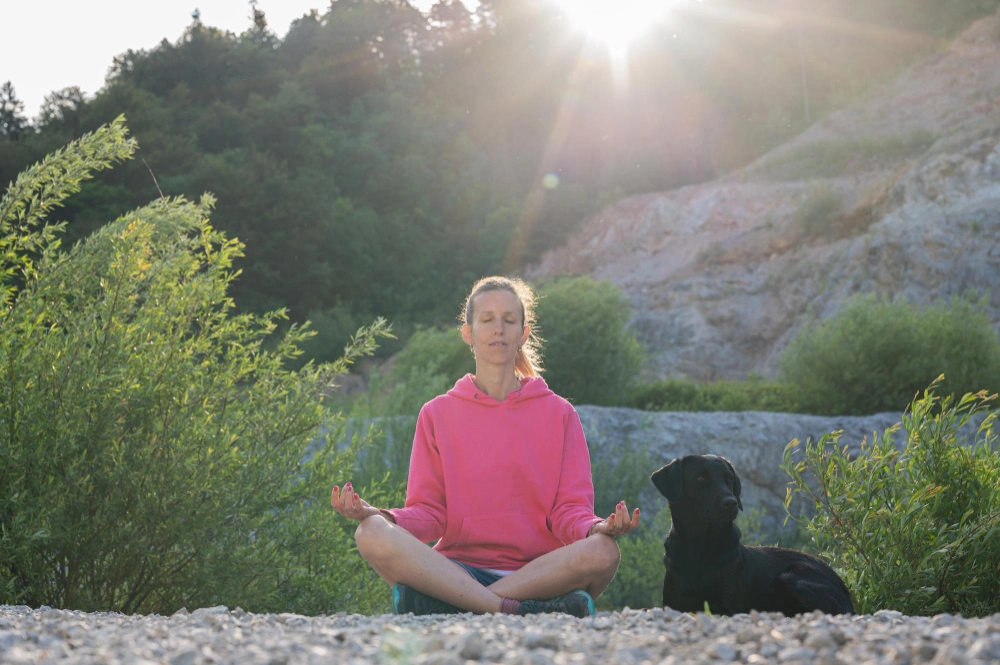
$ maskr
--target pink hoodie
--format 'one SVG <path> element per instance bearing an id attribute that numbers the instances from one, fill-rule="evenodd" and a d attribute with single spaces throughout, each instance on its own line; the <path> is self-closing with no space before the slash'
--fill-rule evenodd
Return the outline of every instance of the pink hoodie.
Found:
<path id="1" fill-rule="evenodd" d="M 521 387 L 501 402 L 478 389 L 469 373 L 446 394 L 429 401 L 420 411 L 411 455 L 405 508 L 390 510 L 397 523 L 425 543 L 439 539 L 434 548 L 446 556 L 472 566 L 513 571 L 541 555 L 585 537 L 591 525 L 600 520 L 594 513 L 594 497 L 589 454 L 578 414 L 568 402 L 551 391 L 540 377 L 522 378 Z"/>

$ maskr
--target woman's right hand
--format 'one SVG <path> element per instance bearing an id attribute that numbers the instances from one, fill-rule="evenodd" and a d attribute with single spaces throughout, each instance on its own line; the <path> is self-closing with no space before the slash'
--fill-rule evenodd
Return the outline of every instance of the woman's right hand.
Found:
<path id="1" fill-rule="evenodd" d="M 354 490 L 350 482 L 347 482 L 342 491 L 337 485 L 332 488 L 331 505 L 338 513 L 347 518 L 359 521 L 363 520 L 369 516 L 382 514 L 380 510 L 372 506 L 360 498 L 360 497 Z"/>

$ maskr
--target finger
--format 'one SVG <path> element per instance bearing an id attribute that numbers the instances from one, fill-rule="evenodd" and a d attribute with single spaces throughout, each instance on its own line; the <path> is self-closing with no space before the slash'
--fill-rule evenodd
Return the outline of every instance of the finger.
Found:
<path id="1" fill-rule="evenodd" d="M 353 489 L 352 484 L 349 482 L 345 484 L 345 485 L 341 494 L 341 507 L 345 514 L 350 510 L 350 499 L 353 494 Z"/>
<path id="2" fill-rule="evenodd" d="M 616 522 L 618 529 L 618 533 L 621 533 L 623 529 L 627 526 L 628 522 L 627 508 L 624 501 L 622 501 L 617 505 L 616 512 Z"/>
<path id="3" fill-rule="evenodd" d="M 334 485 L 331 492 L 331 505 L 335 510 L 338 508 L 339 500 L 339 490 L 338 486 Z"/>
<path id="4" fill-rule="evenodd" d="M 638 527 L 640 520 L 641 513 L 639 508 L 636 508 L 633 513 L 632 519 L 630 525 L 630 530 Z"/>

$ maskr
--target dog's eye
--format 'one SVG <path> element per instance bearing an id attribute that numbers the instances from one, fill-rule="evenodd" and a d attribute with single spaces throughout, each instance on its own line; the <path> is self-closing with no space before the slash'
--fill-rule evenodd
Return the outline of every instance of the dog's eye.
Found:
<path id="1" fill-rule="evenodd" d="M 697 481 L 702 483 L 707 482 L 708 479 L 706 475 L 702 474 L 703 475 L 698 475 L 696 478 Z"/>

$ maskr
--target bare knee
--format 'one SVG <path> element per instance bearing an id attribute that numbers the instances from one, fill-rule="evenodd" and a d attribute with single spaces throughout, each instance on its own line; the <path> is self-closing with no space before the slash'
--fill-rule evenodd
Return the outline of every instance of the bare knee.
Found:
<path id="1" fill-rule="evenodd" d="M 366 518 L 359 523 L 354 535 L 355 541 L 360 553 L 365 560 L 372 561 L 386 556 L 390 548 L 389 541 L 391 526 L 387 520 L 380 515 L 373 515 Z"/>
<path id="2" fill-rule="evenodd" d="M 615 539 L 604 534 L 596 534 L 587 538 L 584 542 L 587 547 L 580 554 L 577 561 L 588 573 L 599 574 L 616 571 L 619 565 L 621 556 L 619 547 Z"/>

